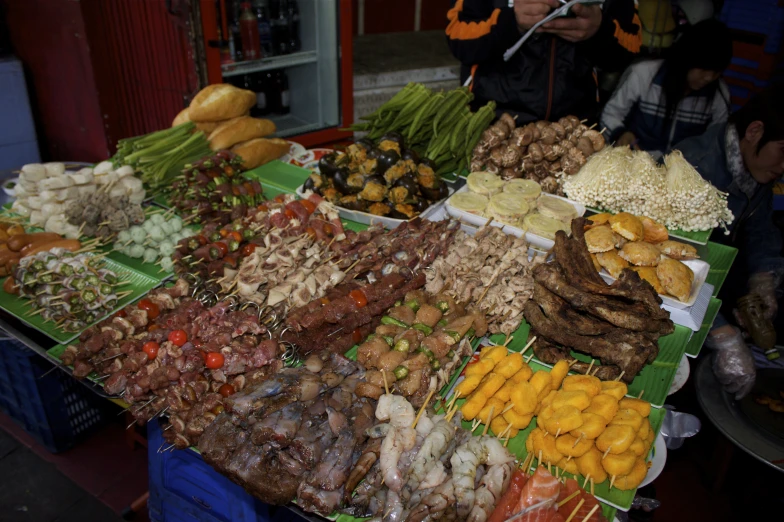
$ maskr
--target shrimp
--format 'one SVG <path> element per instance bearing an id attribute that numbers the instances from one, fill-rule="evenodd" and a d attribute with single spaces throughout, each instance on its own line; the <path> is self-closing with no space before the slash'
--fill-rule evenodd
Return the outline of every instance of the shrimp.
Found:
<path id="1" fill-rule="evenodd" d="M 438 520 L 451 504 L 455 502 L 455 494 L 453 480 L 448 480 L 436 488 L 419 503 L 410 513 L 406 521 L 409 522 L 421 522 L 425 520 Z"/>
<path id="2" fill-rule="evenodd" d="M 417 489 L 423 489 L 420 484 L 428 473 L 432 462 L 438 461 L 451 440 L 455 437 L 455 426 L 446 420 L 443 415 L 439 415 L 433 418 L 434 424 L 432 429 L 425 439 L 420 450 L 412 464 L 409 479 L 406 485 L 408 491 L 414 491 Z"/>
<path id="3" fill-rule="evenodd" d="M 442 483 L 448 478 L 448 474 L 445 469 L 444 464 L 439 460 L 434 462 L 423 479 L 418 488 L 420 490 L 435 488 Z"/>
<path id="4" fill-rule="evenodd" d="M 408 427 L 412 426 L 415 419 L 415 412 L 413 407 L 403 396 L 388 394 L 380 396 L 375 414 L 377 419 L 381 421 L 388 421 L 393 427 L 398 428 Z"/>
<path id="5" fill-rule="evenodd" d="M 403 427 L 399 428 L 394 428 L 390 430 L 381 445 L 380 464 L 385 483 L 389 489 L 396 492 L 400 491 L 403 485 L 403 480 L 398 466 L 400 458 L 404 451 L 410 450 L 416 444 L 416 431 L 408 427 Z"/>
<path id="6" fill-rule="evenodd" d="M 501 444 L 496 437 L 485 436 L 479 437 L 473 437 L 465 444 L 457 448 L 451 459 L 457 514 L 459 518 L 464 519 L 470 514 L 474 506 L 476 497 L 475 484 L 478 465 L 483 464 L 490 466 L 497 466 L 511 462 L 515 459 Z"/>
<path id="7" fill-rule="evenodd" d="M 498 500 L 509 484 L 512 473 L 512 465 L 509 461 L 504 463 L 490 466 L 475 492 L 476 499 L 474 506 L 469 515 L 468 522 L 485 522 L 493 511 Z"/>
<path id="8" fill-rule="evenodd" d="M 356 487 L 362 480 L 377 461 L 379 457 L 381 444 L 381 439 L 377 438 L 371 440 L 349 474 L 348 478 L 345 485 L 344 501 L 349 504 L 353 492 Z"/>

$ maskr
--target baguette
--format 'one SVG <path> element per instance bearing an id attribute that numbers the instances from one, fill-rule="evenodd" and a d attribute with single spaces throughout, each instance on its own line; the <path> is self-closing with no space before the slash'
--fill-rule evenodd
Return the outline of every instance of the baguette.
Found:
<path id="1" fill-rule="evenodd" d="M 205 135 L 205 137 L 210 135 L 216 129 L 226 121 L 217 121 L 215 122 L 194 122 L 197 131 L 202 131 Z"/>
<path id="2" fill-rule="evenodd" d="M 189 109 L 189 114 L 192 121 L 199 122 L 214 122 L 231 119 L 247 113 L 256 102 L 256 94 L 252 91 L 241 89 L 228 84 L 216 84 L 207 86 L 198 93 L 191 102 Z"/>
<path id="3" fill-rule="evenodd" d="M 181 111 L 178 114 L 174 119 L 172 123 L 172 127 L 185 123 L 190 121 L 189 108 L 186 108 Z"/>
<path id="4" fill-rule="evenodd" d="M 219 126 L 210 134 L 208 140 L 213 151 L 228 149 L 234 145 L 246 141 L 267 136 L 275 132 L 276 128 L 275 124 L 271 121 L 266 119 L 259 119 L 243 116 L 227 121 Z"/>
<path id="5" fill-rule="evenodd" d="M 252 169 L 276 159 L 288 152 L 290 145 L 287 141 L 279 138 L 274 138 L 270 139 L 264 138 L 257 138 L 235 145 L 231 150 L 243 159 L 242 167 L 247 170 Z"/>

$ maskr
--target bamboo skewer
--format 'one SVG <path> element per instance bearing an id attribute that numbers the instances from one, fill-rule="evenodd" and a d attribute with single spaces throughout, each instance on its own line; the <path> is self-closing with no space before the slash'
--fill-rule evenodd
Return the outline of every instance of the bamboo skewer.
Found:
<path id="1" fill-rule="evenodd" d="M 621 380 L 625 373 L 625 370 L 623 370 L 619 376 L 615 379 L 616 382 Z"/>
<path id="2" fill-rule="evenodd" d="M 525 354 L 525 353 L 533 344 L 536 341 L 537 337 L 538 336 L 533 336 L 528 342 L 520 353 L 521 353 L 521 355 Z"/>
<path id="3" fill-rule="evenodd" d="M 387 381 L 384 368 L 381 371 L 384 384 L 385 392 L 388 396 L 389 393 L 389 390 Z"/>
<path id="4" fill-rule="evenodd" d="M 492 406 L 491 405 L 490 411 L 489 411 L 486 423 L 482 433 L 483 436 L 486 435 L 489 429 L 490 423 L 493 418 L 494 408 L 496 407 Z"/>
<path id="5" fill-rule="evenodd" d="M 609 486 L 609 489 L 612 489 L 614 482 L 616 478 L 616 475 L 612 475 Z"/>
<path id="6" fill-rule="evenodd" d="M 586 375 L 588 375 L 590 372 L 594 364 L 594 360 L 592 358 L 590 364 L 586 371 Z"/>
<path id="7" fill-rule="evenodd" d="M 505 407 L 505 409 L 501 412 L 501 416 L 502 415 L 507 412 L 513 408 L 514 404 L 510 403 L 509 405 Z"/>
<path id="8" fill-rule="evenodd" d="M 426 409 L 435 391 L 435 389 L 432 389 L 428 395 L 424 403 L 420 409 L 412 425 L 412 429 L 416 428 L 416 425 Z"/>
<path id="9" fill-rule="evenodd" d="M 638 399 L 642 399 L 642 397 L 644 393 L 645 389 L 641 390 L 637 398 Z"/>
<path id="10" fill-rule="evenodd" d="M 570 514 L 568 518 L 567 518 L 565 522 L 570 522 L 574 518 L 576 514 L 585 502 L 585 499 L 581 499 L 577 505 Z"/>
<path id="11" fill-rule="evenodd" d="M 557 506 L 559 509 L 564 505 L 580 494 L 580 490 L 575 490 L 574 492 L 564 499 L 562 501 L 558 502 Z"/>

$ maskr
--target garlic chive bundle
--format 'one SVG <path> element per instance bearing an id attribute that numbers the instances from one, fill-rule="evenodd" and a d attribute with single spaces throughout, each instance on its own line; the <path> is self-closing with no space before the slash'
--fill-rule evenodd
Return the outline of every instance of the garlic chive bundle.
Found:
<path id="1" fill-rule="evenodd" d="M 602 208 L 612 212 L 624 211 L 637 215 L 644 215 L 662 223 L 669 228 L 690 231 L 707 230 L 721 226 L 725 228 L 734 218 L 727 206 L 726 195 L 704 180 L 677 150 L 665 157 L 665 166 L 659 165 L 647 152 L 633 151 L 627 147 L 616 147 L 605 149 L 591 157 L 578 174 L 563 179 L 563 189 L 569 198 L 589 206 Z"/>

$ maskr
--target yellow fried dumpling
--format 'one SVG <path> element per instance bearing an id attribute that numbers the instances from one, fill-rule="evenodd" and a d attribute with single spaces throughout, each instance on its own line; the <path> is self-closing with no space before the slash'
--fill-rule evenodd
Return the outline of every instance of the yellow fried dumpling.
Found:
<path id="1" fill-rule="evenodd" d="M 619 454 L 610 454 L 603 456 L 602 465 L 606 472 L 611 476 L 621 476 L 630 473 L 638 457 L 634 452 L 628 450 Z"/>
<path id="2" fill-rule="evenodd" d="M 649 433 L 651 430 L 651 426 L 649 421 L 647 418 L 643 420 L 637 434 L 638 436 L 645 441 L 648 437 Z"/>
<path id="3" fill-rule="evenodd" d="M 583 423 L 580 427 L 570 432 L 571 435 L 578 438 L 581 436 L 590 440 L 596 439 L 605 429 L 607 422 L 602 416 L 588 412 L 582 412 L 581 416 Z"/>
<path id="4" fill-rule="evenodd" d="M 514 389 L 517 385 L 511 380 L 507 380 L 505 384 L 494 394 L 494 396 L 504 402 L 508 402 L 510 400 L 511 394 Z"/>
<path id="5" fill-rule="evenodd" d="M 571 391 L 582 390 L 592 397 L 598 395 L 601 391 L 601 381 L 596 377 L 588 375 L 568 375 L 563 380 L 562 387 L 564 391 Z"/>
<path id="6" fill-rule="evenodd" d="M 552 402 L 554 408 L 556 409 L 568 405 L 576 407 L 578 410 L 582 411 L 589 407 L 591 403 L 591 396 L 582 390 L 567 391 L 561 390 L 556 395 Z"/>
<path id="7" fill-rule="evenodd" d="M 515 428 L 519 429 L 523 429 L 527 428 L 533 418 L 533 414 L 523 415 L 518 414 L 513 408 L 503 413 L 504 419 L 508 422 Z"/>
<path id="8" fill-rule="evenodd" d="M 559 434 L 569 432 L 578 428 L 582 425 L 582 419 L 580 411 L 573 406 L 564 406 L 558 409 L 554 409 L 552 416 L 544 421 L 544 428 L 550 433 Z"/>
<path id="9" fill-rule="evenodd" d="M 620 409 L 609 423 L 610 425 L 617 424 L 626 424 L 632 427 L 635 433 L 639 431 L 642 425 L 644 419 L 635 409 Z"/>
<path id="10" fill-rule="evenodd" d="M 516 383 L 527 381 L 532 377 L 533 371 L 527 363 L 523 362 L 523 365 L 520 370 L 511 377 L 511 380 Z"/>
<path id="11" fill-rule="evenodd" d="M 648 402 L 641 399 L 633 398 L 625 398 L 620 399 L 619 404 L 620 409 L 632 409 L 636 411 L 643 417 L 649 417 L 651 410 L 651 404 Z"/>
<path id="12" fill-rule="evenodd" d="M 644 456 L 646 452 L 646 445 L 644 440 L 637 436 L 634 440 L 631 446 L 629 451 L 632 451 L 636 456 L 640 457 Z"/>
<path id="13" fill-rule="evenodd" d="M 537 393 L 533 386 L 528 382 L 521 382 L 516 384 L 511 393 L 510 399 L 516 412 L 521 415 L 526 415 L 534 413 L 538 404 Z"/>
<path id="14" fill-rule="evenodd" d="M 551 385 L 553 389 L 557 390 L 561 387 L 563 380 L 569 372 L 570 367 L 566 360 L 559 360 L 553 367 L 550 372 L 551 378 L 552 380 Z"/>
<path id="15" fill-rule="evenodd" d="M 487 398 L 491 397 L 506 383 L 506 379 L 502 376 L 493 372 L 492 372 L 484 376 L 482 380 L 474 392 L 474 395 L 483 395 Z"/>
<path id="16" fill-rule="evenodd" d="M 566 456 L 577 457 L 581 456 L 593 447 L 593 441 L 589 439 L 583 438 L 579 439 L 570 434 L 563 434 L 556 438 L 556 447 L 558 451 Z"/>
<path id="17" fill-rule="evenodd" d="M 468 365 L 465 370 L 465 374 L 466 378 L 473 376 L 480 376 L 480 378 L 489 373 L 494 369 L 495 363 L 492 359 L 481 359 L 474 363 Z"/>
<path id="18" fill-rule="evenodd" d="M 624 398 L 628 391 L 628 387 L 624 382 L 616 381 L 601 381 L 601 392 L 612 396 L 618 401 Z"/>
<path id="19" fill-rule="evenodd" d="M 579 471 L 576 459 L 573 458 L 569 460 L 566 456 L 557 463 L 557 467 L 573 475 L 578 475 Z"/>
<path id="20" fill-rule="evenodd" d="M 552 379 L 549 372 L 542 371 L 536 371 L 532 376 L 529 381 L 536 391 L 537 395 L 543 391 L 548 386 L 552 388 Z"/>
<path id="21" fill-rule="evenodd" d="M 607 474 L 601 463 L 602 459 L 602 453 L 595 448 L 592 448 L 583 455 L 574 459 L 576 460 L 580 475 L 584 477 L 591 477 L 595 483 L 601 483 L 608 479 Z"/>
<path id="22" fill-rule="evenodd" d="M 509 423 L 505 420 L 503 416 L 498 416 L 493 419 L 490 425 L 490 430 L 497 436 L 509 429 L 503 437 L 513 438 L 517 436 L 520 431 L 514 427 L 508 428 Z M 526 441 L 526 446 L 528 446 L 528 441 Z"/>
<path id="23" fill-rule="evenodd" d="M 508 379 L 515 375 L 522 367 L 524 363 L 523 356 L 519 353 L 510 353 L 503 359 L 497 363 L 493 371 Z"/>
<path id="24" fill-rule="evenodd" d="M 491 420 L 498 416 L 502 414 L 503 408 L 505 407 L 505 403 L 499 399 L 495 397 L 490 397 L 482 408 L 476 418 L 480 420 L 485 423 L 490 415 L 492 409 L 492 415 Z"/>
<path id="25" fill-rule="evenodd" d="M 464 420 L 472 420 L 478 416 L 488 399 L 489 398 L 481 394 L 474 394 L 465 402 L 461 408 Z"/>
<path id="26" fill-rule="evenodd" d="M 483 349 L 480 353 L 480 360 L 491 360 L 493 363 L 493 367 L 502 361 L 507 357 L 508 351 L 507 347 L 501 346 L 490 346 Z"/>
<path id="27" fill-rule="evenodd" d="M 609 452 L 616 455 L 626 452 L 630 447 L 636 436 L 636 432 L 629 425 L 608 425 L 599 437 L 598 436 L 595 443 L 598 450 L 602 452 L 609 450 Z"/>
<path id="28" fill-rule="evenodd" d="M 589 407 L 584 410 L 585 412 L 592 413 L 602 416 L 608 424 L 613 418 L 618 410 L 618 403 L 612 396 L 605 394 L 598 394 L 593 398 Z"/>
<path id="29" fill-rule="evenodd" d="M 646 463 L 643 459 L 637 458 L 631 471 L 626 476 L 616 477 L 614 484 L 614 486 L 621 490 L 631 490 L 636 488 L 640 485 L 647 475 L 648 471 L 648 467 Z"/>
<path id="30" fill-rule="evenodd" d="M 480 374 L 475 374 L 468 376 L 462 381 L 458 384 L 455 391 L 460 393 L 460 397 L 466 397 L 472 393 L 476 389 L 480 383 L 484 375 Z"/>

